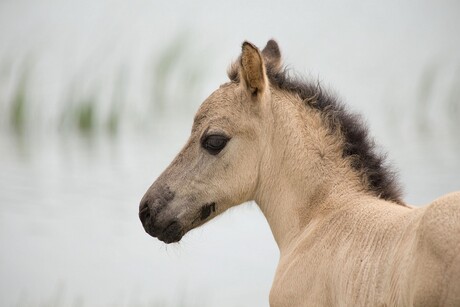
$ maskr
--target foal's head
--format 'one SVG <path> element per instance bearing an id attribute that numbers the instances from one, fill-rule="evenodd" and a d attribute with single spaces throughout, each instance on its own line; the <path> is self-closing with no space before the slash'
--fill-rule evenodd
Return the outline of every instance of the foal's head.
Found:
<path id="1" fill-rule="evenodd" d="M 269 41 L 262 52 L 250 43 L 245 42 L 242 47 L 242 53 L 239 59 L 232 67 L 232 81 L 223 85 L 208 97 L 202 104 L 195 117 L 191 135 L 185 146 L 169 166 L 152 185 L 145 194 L 140 204 L 139 215 L 146 232 L 166 243 L 178 242 L 184 234 L 231 207 L 253 199 L 258 182 L 260 164 L 263 159 L 265 145 L 269 136 L 267 120 L 269 113 L 270 91 L 266 73 L 266 69 L 276 69 L 280 67 L 280 54 L 278 46 L 274 41 Z"/>
<path id="2" fill-rule="evenodd" d="M 191 135 L 186 145 L 171 164 L 149 189 L 141 201 L 139 215 L 145 229 L 151 235 L 167 243 L 179 241 L 186 232 L 202 224 L 232 206 L 257 198 L 265 194 L 277 194 L 271 187 L 282 188 L 277 184 L 266 185 L 271 178 L 279 177 L 281 170 L 291 181 L 282 187 L 289 188 L 303 180 L 305 184 L 298 188 L 302 190 L 313 189 L 325 180 L 348 182 L 359 190 L 383 199 L 400 203 L 400 189 L 391 171 L 385 165 L 384 156 L 378 154 L 360 118 L 349 112 L 332 96 L 324 92 L 317 85 L 290 77 L 281 66 L 280 51 L 275 41 L 269 41 L 262 52 L 250 43 L 243 43 L 241 56 L 229 71 L 230 82 L 223 85 L 204 101 L 195 117 Z M 338 178 L 338 170 L 342 171 L 343 178 Z"/>

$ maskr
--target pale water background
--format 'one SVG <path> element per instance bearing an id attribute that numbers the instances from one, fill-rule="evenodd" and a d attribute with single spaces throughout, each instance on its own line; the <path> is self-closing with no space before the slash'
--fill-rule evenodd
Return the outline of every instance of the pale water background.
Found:
<path id="1" fill-rule="evenodd" d="M 254 204 L 240 206 L 187 235 L 179 244 L 167 246 L 145 234 L 137 216 L 138 204 L 145 191 L 178 152 L 188 137 L 194 113 L 201 101 L 226 80 L 226 68 L 239 54 L 242 41 L 247 39 L 262 47 L 269 38 L 277 38 L 289 66 L 334 90 L 354 109 L 364 115 L 376 140 L 389 154 L 390 160 L 399 170 L 407 201 L 420 206 L 443 194 L 460 188 L 460 3 L 456 1 L 282 1 L 204 1 L 2 0 L 0 9 L 0 306 L 267 306 L 269 291 L 278 257 L 278 251 L 265 219 Z"/>

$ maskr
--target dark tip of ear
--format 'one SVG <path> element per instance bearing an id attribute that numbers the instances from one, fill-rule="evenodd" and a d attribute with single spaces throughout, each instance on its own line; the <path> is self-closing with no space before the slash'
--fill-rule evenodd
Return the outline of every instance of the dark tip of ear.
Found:
<path id="1" fill-rule="evenodd" d="M 242 45 L 242 49 L 244 52 L 245 48 L 249 48 L 257 50 L 258 48 L 253 44 L 247 41 L 244 41 Z"/>

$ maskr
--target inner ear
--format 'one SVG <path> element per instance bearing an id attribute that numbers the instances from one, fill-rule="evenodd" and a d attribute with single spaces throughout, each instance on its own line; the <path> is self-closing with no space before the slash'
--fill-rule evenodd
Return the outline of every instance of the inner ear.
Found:
<path id="1" fill-rule="evenodd" d="M 267 84 L 267 80 L 263 58 L 258 48 L 252 44 L 248 42 L 244 42 L 242 46 L 241 65 L 241 75 L 242 79 L 250 92 L 253 96 L 257 96 L 261 94 L 266 88 Z"/>

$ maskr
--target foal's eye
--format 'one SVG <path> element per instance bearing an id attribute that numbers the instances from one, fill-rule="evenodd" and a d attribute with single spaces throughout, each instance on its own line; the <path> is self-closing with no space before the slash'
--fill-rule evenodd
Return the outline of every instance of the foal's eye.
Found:
<path id="1" fill-rule="evenodd" d="M 226 145 L 229 139 L 229 138 L 223 135 L 207 135 L 202 142 L 202 147 L 208 151 L 211 155 L 217 155 Z"/>

